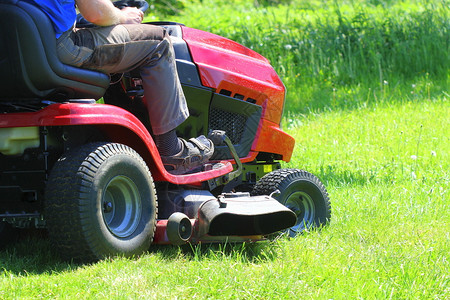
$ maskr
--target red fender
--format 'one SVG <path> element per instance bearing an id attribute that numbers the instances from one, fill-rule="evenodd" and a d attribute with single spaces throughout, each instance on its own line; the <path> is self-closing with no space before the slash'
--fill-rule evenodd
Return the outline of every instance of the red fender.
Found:
<path id="1" fill-rule="evenodd" d="M 165 181 L 176 184 L 197 184 L 204 181 L 221 176 L 234 170 L 230 162 L 223 162 L 224 167 L 214 170 L 185 175 L 173 175 L 167 172 L 162 163 L 161 158 L 152 137 L 142 123 L 131 113 L 119 107 L 105 104 L 93 104 L 60 103 L 54 104 L 35 112 L 13 113 L 0 115 L 0 128 L 44 126 L 68 126 L 85 125 L 96 126 L 102 129 L 112 141 L 125 144 L 133 148 L 141 155 L 148 165 L 153 177 L 157 181 Z"/>

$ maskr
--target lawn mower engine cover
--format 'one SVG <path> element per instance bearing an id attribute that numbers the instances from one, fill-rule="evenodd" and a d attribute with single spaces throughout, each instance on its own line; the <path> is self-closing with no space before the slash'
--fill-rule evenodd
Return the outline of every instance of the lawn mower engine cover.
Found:
<path id="1" fill-rule="evenodd" d="M 197 118 L 188 122 L 189 129 L 180 127 L 181 135 L 188 137 L 198 134 L 204 134 L 217 129 L 225 131 L 233 143 L 239 156 L 246 157 L 250 150 L 257 152 L 264 152 L 278 154 L 282 160 L 289 162 L 295 142 L 293 138 L 280 129 L 285 99 L 285 86 L 267 59 L 256 52 L 238 43 L 215 34 L 191 28 L 175 23 L 155 23 L 151 24 L 165 27 L 171 37 L 176 57 L 178 74 L 186 96 L 192 119 Z M 219 147 L 214 159 L 232 159 L 228 156 L 228 150 L 222 151 Z M 192 126 L 198 126 L 194 131 Z M 210 111 L 204 113 L 205 108 Z M 209 92 L 199 92 L 200 90 Z M 257 138 L 255 143 L 255 134 Z"/>

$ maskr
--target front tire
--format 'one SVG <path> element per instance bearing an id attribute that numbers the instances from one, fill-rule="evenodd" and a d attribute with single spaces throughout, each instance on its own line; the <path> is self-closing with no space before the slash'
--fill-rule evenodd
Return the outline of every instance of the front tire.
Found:
<path id="1" fill-rule="evenodd" d="M 297 215 L 297 221 L 295 225 L 287 230 L 287 233 L 290 237 L 294 237 L 307 229 L 324 226 L 328 223 L 331 216 L 331 206 L 327 191 L 324 186 L 317 177 L 306 171 L 295 169 L 279 169 L 265 175 L 259 180 L 253 189 L 252 195 L 269 195 L 278 190 L 281 193 L 275 193 L 273 197 L 290 209 Z"/>
<path id="2" fill-rule="evenodd" d="M 46 192 L 46 217 L 49 236 L 56 246 L 63 258 L 81 261 L 92 261 L 108 257 L 121 255 L 129 257 L 143 254 L 149 248 L 154 236 L 157 210 L 156 193 L 153 180 L 147 166 L 141 157 L 132 149 L 125 145 L 113 143 L 94 143 L 82 146 L 63 155 L 55 165 L 49 177 Z"/>

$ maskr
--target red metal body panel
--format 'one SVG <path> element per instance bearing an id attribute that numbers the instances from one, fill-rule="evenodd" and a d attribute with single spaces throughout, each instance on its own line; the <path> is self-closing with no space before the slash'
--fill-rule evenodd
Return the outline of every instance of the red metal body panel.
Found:
<path id="1" fill-rule="evenodd" d="M 262 121 L 256 138 L 251 150 L 280 154 L 285 161 L 289 161 L 294 147 L 294 139 L 279 129 L 285 97 L 285 87 L 277 74 L 267 59 L 254 51 L 226 38 L 210 33 L 182 26 L 183 38 L 187 44 L 191 53 L 193 61 L 198 67 L 202 84 L 217 91 L 226 90 L 231 92 L 231 98 L 237 94 L 244 95 L 244 102 L 250 98 L 256 100 L 256 104 L 263 106 Z"/>
<path id="2" fill-rule="evenodd" d="M 252 146 L 252 151 L 263 152 L 281 154 L 283 155 L 283 161 L 289 162 L 291 158 L 293 148 L 295 144 L 294 138 L 284 132 L 279 128 L 278 124 L 262 119 L 262 123 L 260 126 L 260 130 L 257 134 L 254 144 Z M 291 152 L 286 150 L 291 149 Z"/>
<path id="3" fill-rule="evenodd" d="M 166 181 L 176 184 L 197 184 L 204 181 L 221 176 L 234 170 L 230 162 L 223 162 L 224 166 L 219 169 L 186 175 L 173 175 L 167 172 L 162 163 L 159 153 L 153 140 L 147 129 L 134 115 L 123 109 L 115 106 L 103 104 L 69 104 L 54 104 L 35 112 L 16 113 L 4 114 L 0 116 L 0 128 L 17 127 L 48 126 L 60 126 L 83 125 L 99 126 L 108 136 L 112 141 L 127 144 L 138 152 L 146 161 L 156 181 Z"/>
<path id="4" fill-rule="evenodd" d="M 210 33 L 199 30 L 186 27 L 182 27 L 183 31 L 183 39 L 186 41 L 192 56 L 193 61 L 198 67 L 203 85 L 213 88 L 219 91 L 223 89 L 233 92 L 232 96 L 237 93 L 245 96 L 244 100 L 251 98 L 256 100 L 256 104 L 261 105 L 267 100 L 270 101 L 264 118 L 278 124 L 280 123 L 282 114 L 285 92 L 285 87 L 277 74 L 270 64 L 268 60 L 254 51 L 226 38 Z"/>

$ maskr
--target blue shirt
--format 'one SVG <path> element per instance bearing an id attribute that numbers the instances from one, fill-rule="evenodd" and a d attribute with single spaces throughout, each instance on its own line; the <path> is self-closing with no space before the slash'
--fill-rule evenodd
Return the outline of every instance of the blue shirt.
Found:
<path id="1" fill-rule="evenodd" d="M 28 2 L 35 5 L 39 8 L 49 17 L 53 24 L 54 29 L 56 34 L 56 38 L 60 38 L 61 34 L 70 29 L 74 24 L 76 20 L 77 15 L 75 5 L 75 0 L 25 0 Z"/>

